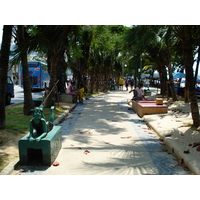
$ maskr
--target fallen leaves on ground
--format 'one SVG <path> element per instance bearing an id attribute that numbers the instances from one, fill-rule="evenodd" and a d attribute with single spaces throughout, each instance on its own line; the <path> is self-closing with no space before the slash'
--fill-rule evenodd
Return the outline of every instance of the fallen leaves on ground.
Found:
<path id="1" fill-rule="evenodd" d="M 85 150 L 84 153 L 86 155 L 91 152 L 89 150 Z"/>
<path id="2" fill-rule="evenodd" d="M 183 164 L 179 163 L 178 166 L 180 166 L 184 168 L 187 168 L 187 166 Z"/>
<path id="3" fill-rule="evenodd" d="M 200 142 L 194 142 L 193 144 L 193 148 L 200 145 Z"/>
<path id="4" fill-rule="evenodd" d="M 90 133 L 90 134 L 94 132 L 90 131 L 86 131 L 76 130 L 81 134 L 86 133 Z"/>
<path id="5" fill-rule="evenodd" d="M 128 137 L 121 137 L 121 139 L 128 139 L 132 137 L 130 136 L 126 136 Z"/>
<path id="6" fill-rule="evenodd" d="M 53 166 L 59 166 L 60 163 L 58 161 L 54 161 L 53 164 Z"/>
<path id="7" fill-rule="evenodd" d="M 200 151 L 200 145 L 199 148 L 198 146 L 196 150 L 199 151 Z"/>

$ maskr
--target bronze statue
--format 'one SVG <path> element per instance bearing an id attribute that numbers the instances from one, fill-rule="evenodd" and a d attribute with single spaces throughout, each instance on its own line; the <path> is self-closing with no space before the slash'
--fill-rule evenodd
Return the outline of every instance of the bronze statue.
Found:
<path id="1" fill-rule="evenodd" d="M 50 120 L 48 123 L 45 119 L 43 112 L 43 107 L 42 105 L 38 108 L 37 106 L 33 111 L 32 109 L 34 118 L 30 120 L 29 126 L 30 130 L 30 134 L 29 139 L 30 142 L 35 142 L 33 141 L 39 142 L 42 138 L 46 137 L 48 132 L 51 130 L 52 130 L 53 126 L 54 115 L 53 111 L 54 107 L 52 105 L 51 110 Z"/>

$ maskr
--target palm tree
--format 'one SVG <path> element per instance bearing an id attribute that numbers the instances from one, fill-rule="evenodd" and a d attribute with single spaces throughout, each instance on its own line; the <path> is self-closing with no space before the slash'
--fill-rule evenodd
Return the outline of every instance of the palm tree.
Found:
<path id="1" fill-rule="evenodd" d="M 6 128 L 5 117 L 5 105 L 6 91 L 7 75 L 9 59 L 10 47 L 12 32 L 13 25 L 4 25 L 3 30 L 3 36 L 1 48 L 0 61 L 0 97 L 1 95 L 0 102 L 0 114 L 1 112 L 0 119 L 0 130 L 4 129 Z"/>
<path id="2" fill-rule="evenodd" d="M 21 61 L 23 77 L 23 81 L 24 97 L 24 104 L 23 111 L 24 115 L 31 115 L 31 110 L 34 106 L 32 98 L 31 88 L 31 84 L 29 75 L 28 66 L 27 56 L 30 39 L 27 32 L 27 27 L 23 26 L 25 25 L 20 25 L 18 26 L 17 27 L 17 40 L 18 50 L 20 51 L 19 58 Z"/>
<path id="3" fill-rule="evenodd" d="M 200 26 L 186 25 L 181 25 L 179 26 L 172 26 L 175 35 L 181 42 L 182 51 L 184 60 L 184 66 L 186 70 L 186 84 L 188 85 L 190 101 L 191 111 L 193 122 L 193 126 L 196 127 L 200 126 L 199 114 L 199 110 L 197 100 L 195 89 L 195 80 L 193 71 L 194 55 L 194 50 L 200 37 Z"/>
<path id="4" fill-rule="evenodd" d="M 29 53 L 33 51 L 38 51 L 46 53 L 47 57 L 47 61 L 49 70 L 50 78 L 49 90 L 52 91 L 53 88 L 58 79 L 61 80 L 58 82 L 60 82 L 59 86 L 64 88 L 64 84 L 62 80 L 63 79 L 61 75 L 65 75 L 65 72 L 63 73 L 63 69 L 65 71 L 64 52 L 65 52 L 67 41 L 68 34 L 73 30 L 74 26 L 67 26 L 63 25 L 63 26 L 44 25 L 40 25 L 38 26 L 31 26 L 27 35 L 27 31 L 24 36 L 26 40 L 24 40 L 23 45 L 22 44 L 19 50 L 20 54 L 21 55 L 23 51 L 24 58 L 26 53 Z M 45 107 L 49 107 L 52 105 L 52 101 L 53 93 L 50 93 L 50 94 L 46 100 L 45 105 Z M 23 41 L 23 37 L 21 37 L 21 41 Z M 27 39 L 25 36 L 28 36 Z M 61 63 L 62 65 L 59 64 Z"/>
<path id="5" fill-rule="evenodd" d="M 166 67 L 168 68 L 170 86 L 170 90 L 172 95 L 173 100 L 177 100 L 176 94 L 175 92 L 171 66 L 171 48 L 172 44 L 171 40 L 170 35 L 166 26 L 136 26 L 129 30 L 127 37 L 127 42 L 131 43 L 129 44 L 137 46 L 136 50 L 136 54 L 140 55 L 143 53 L 148 54 L 153 62 L 154 63 L 156 63 L 158 71 L 160 75 L 161 87 L 161 94 L 165 95 L 166 87 L 166 82 L 167 78 Z"/>

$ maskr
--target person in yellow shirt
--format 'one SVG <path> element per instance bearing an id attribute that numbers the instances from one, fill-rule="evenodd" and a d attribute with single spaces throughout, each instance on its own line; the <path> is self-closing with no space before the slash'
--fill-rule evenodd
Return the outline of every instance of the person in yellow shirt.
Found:
<path id="1" fill-rule="evenodd" d="M 79 93 L 79 103 L 83 104 L 84 91 L 84 87 L 82 83 L 80 86 Z"/>
<path id="2" fill-rule="evenodd" d="M 121 76 L 119 79 L 119 89 L 122 90 L 123 90 L 124 80 Z"/>

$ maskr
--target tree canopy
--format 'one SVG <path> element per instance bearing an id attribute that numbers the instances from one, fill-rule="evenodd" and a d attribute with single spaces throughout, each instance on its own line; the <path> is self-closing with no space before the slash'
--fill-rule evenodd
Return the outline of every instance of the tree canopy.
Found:
<path id="1" fill-rule="evenodd" d="M 192 111 L 197 107 L 197 100 L 195 92 L 195 82 L 198 73 L 194 74 L 193 66 L 195 59 L 199 62 L 200 42 L 200 26 L 196 25 L 189 26 L 183 25 L 178 26 L 172 25 L 135 25 L 128 27 L 121 25 L 24 25 L 22 26 L 14 26 L 13 31 L 13 35 L 16 46 L 15 55 L 12 63 L 23 62 L 25 70 L 27 67 L 28 55 L 33 52 L 37 52 L 35 59 L 41 59 L 47 62 L 50 76 L 50 90 L 54 87 L 54 83 L 58 81 L 58 91 L 62 93 L 65 92 L 66 69 L 71 69 L 75 80 L 78 86 L 84 81 L 84 77 L 87 76 L 90 84 L 89 87 L 91 93 L 101 90 L 107 90 L 109 86 L 108 82 L 112 79 L 117 81 L 119 76 L 134 76 L 135 80 L 141 81 L 141 74 L 147 72 L 152 74 L 156 69 L 159 73 L 161 93 L 163 95 L 170 91 L 167 95 L 171 95 L 174 100 L 177 100 L 174 88 L 174 82 L 172 74 L 174 70 L 186 72 L 186 89 L 188 96 L 188 101 L 192 102 Z M 198 112 L 192 114 L 195 126 L 199 125 Z M 45 106 L 50 108 L 51 104 L 51 94 Z M 27 81 L 27 89 L 26 93 L 30 93 L 29 86 Z M 24 113 L 28 114 L 28 105 Z M 31 96 L 29 95 L 28 102 Z"/>

